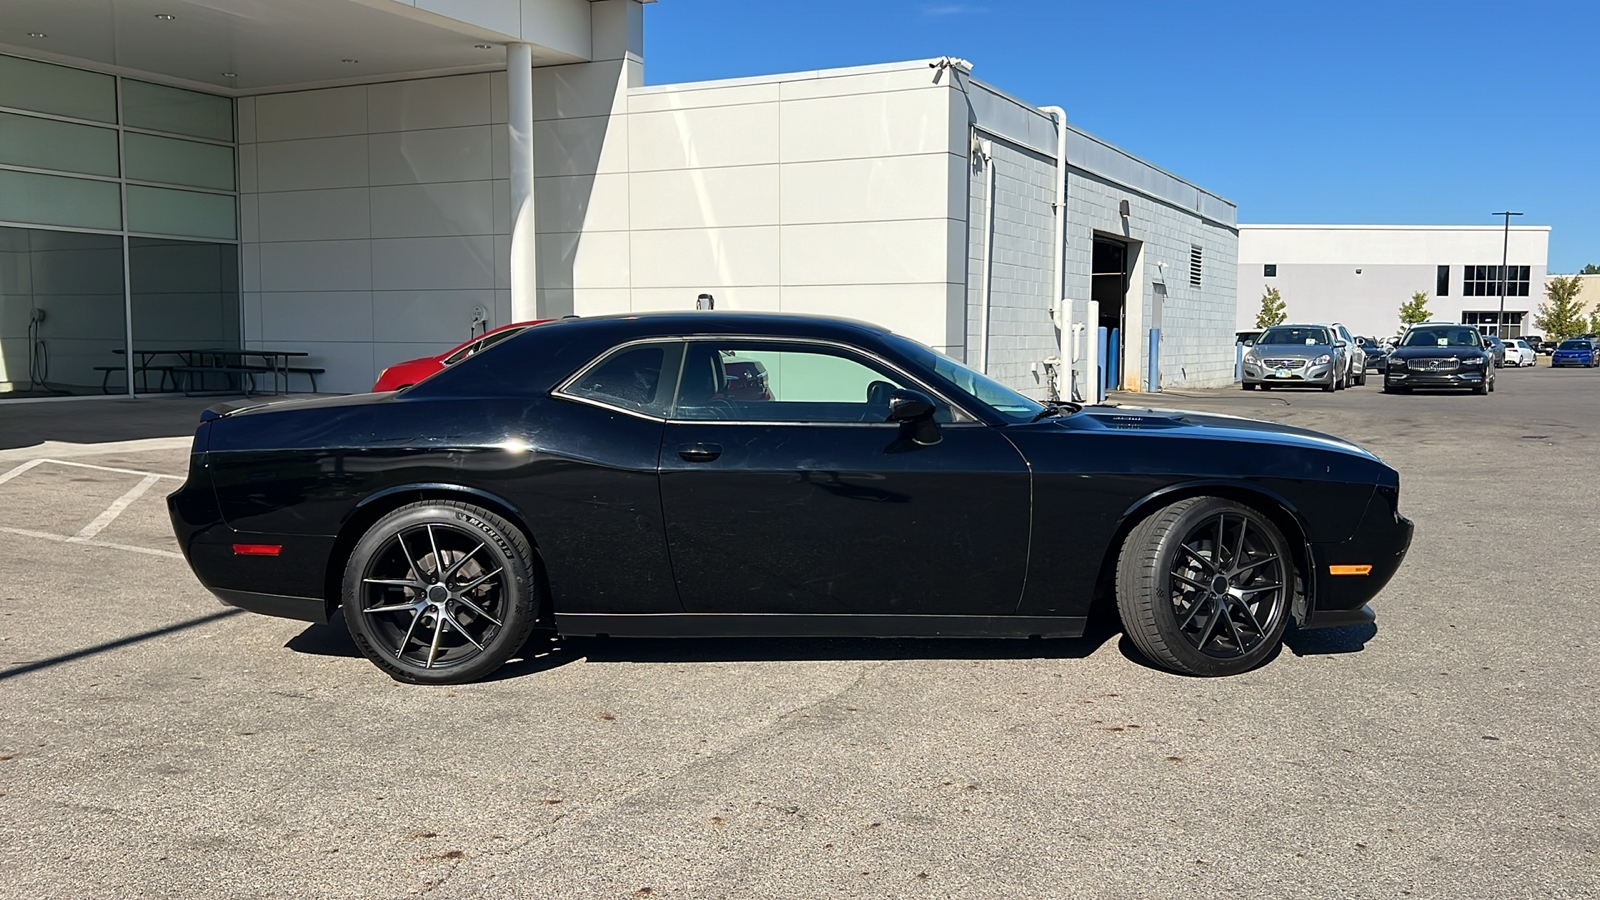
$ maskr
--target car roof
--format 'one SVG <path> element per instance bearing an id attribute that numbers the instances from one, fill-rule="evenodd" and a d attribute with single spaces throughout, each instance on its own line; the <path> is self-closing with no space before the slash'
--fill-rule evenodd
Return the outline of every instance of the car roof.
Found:
<path id="1" fill-rule="evenodd" d="M 800 313 L 734 310 L 728 311 L 699 311 L 691 310 L 618 313 L 594 316 L 564 318 L 550 324 L 562 328 L 624 330 L 642 335 L 757 334 L 768 336 L 831 336 L 840 337 L 865 333 L 877 335 L 888 333 L 889 329 L 869 322 L 848 318 Z"/>

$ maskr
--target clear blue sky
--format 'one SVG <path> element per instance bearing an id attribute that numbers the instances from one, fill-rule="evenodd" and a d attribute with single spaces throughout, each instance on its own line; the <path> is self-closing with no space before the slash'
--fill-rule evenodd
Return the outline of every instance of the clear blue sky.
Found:
<path id="1" fill-rule="evenodd" d="M 1072 123 L 1236 202 L 1242 222 L 1493 224 L 1492 212 L 1509 208 L 1527 213 L 1518 223 L 1551 225 L 1550 270 L 1565 273 L 1600 260 L 1600 0 L 1369 0 L 1249 2 L 1230 0 L 1010 0 L 664 0 L 646 7 L 646 81 L 657 84 L 867 64 L 949 55 L 973 61 L 975 76 L 1036 105 L 1061 105 Z"/>

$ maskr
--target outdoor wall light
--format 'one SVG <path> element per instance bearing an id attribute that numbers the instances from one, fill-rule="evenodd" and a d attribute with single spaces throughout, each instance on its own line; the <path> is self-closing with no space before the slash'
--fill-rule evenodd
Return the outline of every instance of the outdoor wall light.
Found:
<path id="1" fill-rule="evenodd" d="M 473 45 L 475 49 L 484 50 L 488 50 L 493 49 L 493 45 L 484 43 L 483 43 Z"/>
<path id="2" fill-rule="evenodd" d="M 1126 199 L 1122 199 L 1119 203 L 1119 212 L 1122 217 L 1126 218 L 1130 216 L 1130 202 Z"/>
<path id="3" fill-rule="evenodd" d="M 1357 268 L 1356 270 L 1355 268 L 1355 274 L 1360 275 L 1361 275 L 1363 270 L 1361 268 Z"/>

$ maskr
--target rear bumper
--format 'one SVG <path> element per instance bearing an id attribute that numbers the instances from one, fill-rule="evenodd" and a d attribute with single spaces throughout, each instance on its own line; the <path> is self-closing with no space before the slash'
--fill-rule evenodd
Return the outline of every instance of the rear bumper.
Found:
<path id="1" fill-rule="evenodd" d="M 1390 581 L 1404 560 L 1414 533 L 1414 523 L 1397 511 L 1398 488 L 1380 487 L 1374 491 L 1360 525 L 1348 541 L 1310 545 L 1310 559 L 1313 571 L 1307 583 L 1311 590 L 1309 610 L 1300 627 L 1311 628 L 1329 627 L 1374 621 L 1375 615 L 1368 604 Z M 1337 568 L 1370 566 L 1365 575 L 1336 575 Z"/>
<path id="2" fill-rule="evenodd" d="M 334 541 L 333 537 L 266 534 L 236 531 L 224 522 L 210 481 L 204 453 L 196 453 L 184 485 L 167 497 L 169 513 L 180 548 L 199 582 L 226 604 L 262 614 L 325 623 L 333 611 L 326 597 L 324 580 Z M 234 549 L 237 544 L 273 544 L 281 548 L 277 556 L 242 555 Z"/>

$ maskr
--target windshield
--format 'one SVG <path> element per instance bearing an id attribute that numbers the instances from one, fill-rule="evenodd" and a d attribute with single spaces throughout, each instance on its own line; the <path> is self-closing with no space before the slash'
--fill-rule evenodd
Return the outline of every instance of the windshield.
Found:
<path id="1" fill-rule="evenodd" d="M 1464 326 L 1441 326 L 1414 328 L 1409 331 L 1402 342 L 1403 347 L 1469 347 L 1478 348 L 1482 346 L 1481 339 L 1476 329 Z"/>
<path id="2" fill-rule="evenodd" d="M 1328 345 L 1333 342 L 1326 328 L 1318 327 L 1284 326 L 1267 329 L 1255 342 L 1259 345 Z"/>
<path id="3" fill-rule="evenodd" d="M 922 365 L 935 371 L 937 375 L 974 397 L 1007 419 L 1019 423 L 1029 422 L 1046 407 L 935 350 L 899 335 L 889 334 L 886 339 Z"/>
<path id="4" fill-rule="evenodd" d="M 1560 344 L 1558 349 L 1565 350 L 1586 350 L 1590 349 L 1590 342 L 1586 340 L 1569 339 L 1564 341 Z"/>

